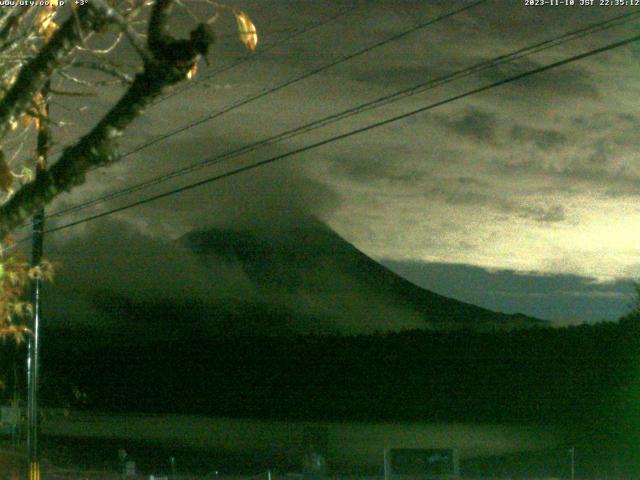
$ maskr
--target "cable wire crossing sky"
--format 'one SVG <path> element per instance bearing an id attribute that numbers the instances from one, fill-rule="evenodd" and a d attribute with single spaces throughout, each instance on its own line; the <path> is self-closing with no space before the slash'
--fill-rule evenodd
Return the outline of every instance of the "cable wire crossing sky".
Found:
<path id="1" fill-rule="evenodd" d="M 155 103 L 122 142 L 126 159 L 103 171 L 94 171 L 86 186 L 60 199 L 49 210 L 56 252 L 78 236 L 92 235 L 97 218 L 151 239 L 175 239 L 202 228 L 250 229 L 257 223 L 277 229 L 310 217 L 320 219 L 359 249 L 424 288 L 499 311 L 518 312 L 555 320 L 617 318 L 626 308 L 630 281 L 638 276 L 640 218 L 636 198 L 639 193 L 634 127 L 637 123 L 638 9 L 631 6 L 605 8 L 576 2 L 573 6 L 534 6 L 497 0 L 429 3 L 410 1 L 392 2 L 251 2 L 246 6 L 257 26 L 263 25 L 264 51 L 247 57 L 222 40 L 211 60 L 210 73 L 204 68 L 187 87 L 179 87 Z M 93 113 L 109 103 L 109 88 L 89 109 Z"/>

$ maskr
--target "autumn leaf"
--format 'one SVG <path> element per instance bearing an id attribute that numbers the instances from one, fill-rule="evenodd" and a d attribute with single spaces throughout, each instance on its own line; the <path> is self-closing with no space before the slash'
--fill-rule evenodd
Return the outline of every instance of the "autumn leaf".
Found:
<path id="1" fill-rule="evenodd" d="M 19 122 L 15 122 L 17 128 L 18 123 L 24 128 L 28 128 L 33 121 L 34 117 L 30 114 L 28 113 L 24 113 L 20 118 Z"/>
<path id="2" fill-rule="evenodd" d="M 55 269 L 54 264 L 46 260 L 42 260 L 39 266 L 42 277 L 45 281 L 52 282 L 54 277 Z"/>
<path id="3" fill-rule="evenodd" d="M 258 41 L 257 31 L 254 24 L 244 12 L 241 11 L 235 14 L 238 26 L 239 33 L 240 35 L 240 39 L 245 46 L 252 51 L 255 51 Z"/>
<path id="4" fill-rule="evenodd" d="M 18 344 L 25 342 L 25 336 L 31 333 L 31 330 L 25 326 L 12 324 L 13 325 L 7 325 L 0 327 L 0 338 L 13 337 Z"/>
<path id="5" fill-rule="evenodd" d="M 21 317 L 30 316 L 33 314 L 33 308 L 31 303 L 29 302 L 17 302 L 13 305 L 13 309 L 15 313 L 15 314 Z"/>
<path id="6" fill-rule="evenodd" d="M 39 280 L 43 279 L 44 276 L 42 270 L 40 266 L 35 266 L 31 268 L 30 268 L 28 272 L 28 277 L 32 280 Z"/>
<path id="7" fill-rule="evenodd" d="M 44 37 L 48 41 L 58 29 L 58 25 L 53 19 L 55 12 L 55 7 L 51 4 L 48 6 L 43 8 L 37 17 L 35 21 L 38 31 L 38 33 Z"/>
<path id="8" fill-rule="evenodd" d="M 10 284 L 12 286 L 16 287 L 21 285 L 24 284 L 24 273 L 20 271 L 10 270 L 11 271 L 7 271 L 7 277 Z M 8 290 L 9 290 L 8 287 L 4 287 Z"/>
<path id="9" fill-rule="evenodd" d="M 9 191 L 13 183 L 14 179 L 11 170 L 3 152 L 0 149 L 0 190 L 7 192 Z"/>
<path id="10" fill-rule="evenodd" d="M 17 74 L 16 76 L 15 74 L 5 80 L 5 87 L 8 88 L 12 86 L 15 82 L 17 78 Z"/>
<path id="11" fill-rule="evenodd" d="M 15 244 L 16 240 L 15 235 L 11 233 L 7 233 L 4 238 L 2 238 L 1 242 L 8 245 L 12 245 Z"/>
<path id="12" fill-rule="evenodd" d="M 187 79 L 190 80 L 197 74 L 198 68 L 197 64 L 194 64 L 192 68 L 187 72 Z"/>
<path id="13" fill-rule="evenodd" d="M 43 260 L 40 264 L 32 267 L 28 271 L 28 277 L 33 280 L 41 280 L 52 281 L 54 274 L 54 268 L 53 264 L 45 260 Z"/>

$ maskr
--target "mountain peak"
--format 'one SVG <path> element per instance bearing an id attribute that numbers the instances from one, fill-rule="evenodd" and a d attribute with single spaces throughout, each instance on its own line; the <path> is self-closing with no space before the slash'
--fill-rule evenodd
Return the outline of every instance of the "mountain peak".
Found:
<path id="1" fill-rule="evenodd" d="M 320 333 L 369 333 L 375 331 L 395 331 L 411 329 L 507 329 L 538 325 L 540 321 L 521 315 L 511 315 L 495 312 L 473 305 L 442 296 L 413 284 L 373 260 L 341 237 L 322 221 L 312 217 L 286 226 L 270 227 L 265 224 L 239 230 L 214 228 L 192 232 L 181 239 L 181 243 L 208 263 L 227 263 L 241 269 L 256 287 L 256 298 L 239 299 L 236 307 L 243 308 L 250 304 L 259 319 L 261 309 L 270 310 L 266 318 L 281 315 L 293 331 Z"/>

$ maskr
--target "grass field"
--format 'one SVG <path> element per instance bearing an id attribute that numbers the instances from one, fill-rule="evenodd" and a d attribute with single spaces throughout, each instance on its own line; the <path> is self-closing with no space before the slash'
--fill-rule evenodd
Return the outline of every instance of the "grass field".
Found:
<path id="1" fill-rule="evenodd" d="M 46 443 L 59 453 L 64 452 L 77 463 L 84 455 L 87 464 L 114 463 L 119 448 L 126 448 L 139 464 L 165 464 L 172 455 L 200 470 L 217 469 L 231 473 L 252 473 L 272 468 L 296 471 L 299 467 L 302 456 L 304 431 L 309 428 L 326 430 L 328 438 L 327 459 L 331 467 L 346 471 L 361 471 L 376 472 L 382 468 L 382 456 L 385 448 L 409 447 L 418 448 L 458 448 L 462 459 L 552 448 L 559 444 L 561 437 L 560 433 L 531 427 L 459 424 L 387 423 L 327 423 L 266 421 L 179 415 L 121 415 L 72 412 L 67 416 L 50 416 L 43 422 L 42 429 L 47 438 Z"/>

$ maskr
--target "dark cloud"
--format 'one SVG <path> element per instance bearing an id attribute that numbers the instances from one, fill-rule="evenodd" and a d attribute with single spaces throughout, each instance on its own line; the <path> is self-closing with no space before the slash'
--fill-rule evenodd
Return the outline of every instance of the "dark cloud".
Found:
<path id="1" fill-rule="evenodd" d="M 576 128 L 590 129 L 594 129 L 598 134 L 604 130 L 610 130 L 613 126 L 624 129 L 636 127 L 640 118 L 639 115 L 616 111 L 606 108 L 604 110 L 595 112 L 591 115 L 587 116 L 582 115 L 572 117 L 571 122 Z"/>
<path id="2" fill-rule="evenodd" d="M 615 185 L 611 183 L 607 188 L 603 190 L 603 195 L 608 198 L 613 199 L 617 199 L 631 197 L 636 197 L 640 196 L 640 186 L 639 179 L 632 179 L 630 178 L 623 181 L 618 180 Z"/>
<path id="3" fill-rule="evenodd" d="M 465 176 L 461 176 L 451 180 L 461 185 L 481 187 L 488 187 L 491 183 L 476 178 Z"/>
<path id="4" fill-rule="evenodd" d="M 564 134 L 558 131 L 549 129 L 542 129 L 524 126 L 519 124 L 513 126 L 510 131 L 510 138 L 518 142 L 527 143 L 531 143 L 541 150 L 545 151 L 557 149 L 565 145 L 569 138 Z"/>
<path id="5" fill-rule="evenodd" d="M 64 322 L 68 325 L 91 325 L 101 330 L 126 329 L 138 333 L 151 329 L 146 336 L 162 335 L 184 328 L 197 329 L 207 333 L 264 334 L 345 332 L 356 333 L 424 327 L 424 316 L 401 297 L 374 283 L 360 267 L 379 268 L 317 220 L 308 218 L 296 224 L 251 226 L 251 230 L 213 228 L 193 233 L 177 241 L 146 236 L 136 228 L 120 222 L 106 221 L 95 224 L 83 237 L 52 241 L 46 255 L 61 264 L 54 288 L 46 288 L 44 301 L 53 323 Z"/>
<path id="6" fill-rule="evenodd" d="M 416 165 L 414 153 L 406 149 L 399 148 L 395 150 L 389 149 L 371 151 L 369 156 L 356 155 L 352 156 L 341 156 L 334 159 L 332 170 L 341 176 L 346 176 L 352 180 L 362 183 L 382 182 L 408 186 L 424 183 L 431 175 L 423 165 Z"/>
<path id="7" fill-rule="evenodd" d="M 425 198 L 440 200 L 450 205 L 485 207 L 501 213 L 529 219 L 542 223 L 554 223 L 566 220 L 566 212 L 564 207 L 560 205 L 541 206 L 537 205 L 527 205 L 512 199 L 489 188 L 480 191 L 475 187 L 482 182 L 468 182 L 465 178 L 464 182 L 458 182 L 459 186 L 451 183 L 444 183 L 428 190 L 425 194 Z"/>
<path id="8" fill-rule="evenodd" d="M 218 262 L 211 268 L 205 268 L 194 254 L 171 239 L 158 238 L 142 233 L 140 226 L 112 220 L 101 220 L 90 226 L 84 235 L 63 239 L 53 235 L 48 238 L 47 256 L 61 265 L 56 282 L 62 289 L 73 292 L 83 292 L 90 286 L 98 291 L 105 291 L 139 300 L 162 298 L 167 300 L 184 299 L 209 299 L 223 296 L 242 297 L 251 291 L 252 285 L 237 265 L 227 262 Z"/>
<path id="9" fill-rule="evenodd" d="M 597 84 L 591 78 L 591 73 L 586 68 L 575 65 L 569 65 L 529 76 L 512 82 L 504 86 L 499 87 L 501 91 L 507 90 L 529 102 L 533 97 L 546 99 L 551 98 L 564 100 L 571 99 L 597 99 L 599 95 Z M 527 59 L 522 59 L 515 62 L 507 63 L 482 72 L 478 75 L 492 82 L 499 81 L 542 66 L 543 64 Z"/>
<path id="10" fill-rule="evenodd" d="M 533 209 L 531 213 L 531 218 L 537 221 L 544 223 L 552 223 L 561 222 L 566 220 L 566 212 L 564 207 L 560 205 L 555 205 L 548 208 L 543 208 Z"/>
<path id="11" fill-rule="evenodd" d="M 467 190 L 461 190 L 440 185 L 440 186 L 433 187 L 426 191 L 424 195 L 427 198 L 431 198 L 440 200 L 452 205 L 471 205 L 480 206 L 493 205 L 497 204 L 501 201 L 497 195 L 482 192 Z"/>
<path id="12" fill-rule="evenodd" d="M 297 157 L 296 161 L 280 162 L 206 184 L 191 190 L 123 212 L 126 218 L 145 218 L 149 227 L 144 233 L 151 236 L 162 225 L 176 225 L 176 235 L 181 235 L 192 229 L 211 226 L 230 227 L 242 229 L 255 225 L 271 224 L 275 230 L 280 225 L 286 226 L 309 216 L 328 218 L 341 202 L 340 194 L 332 187 L 315 179 L 305 172 L 306 162 Z M 193 141 L 180 139 L 172 141 L 170 149 L 159 149 L 157 156 L 130 163 L 128 167 L 128 177 L 119 180 L 110 172 L 101 179 L 101 187 L 110 186 L 108 190 L 121 188 L 121 184 L 132 184 L 131 179 L 140 182 L 176 168 L 181 168 L 234 151 L 245 145 L 237 139 L 242 133 L 237 133 L 222 144 L 218 142 L 211 146 L 211 140 Z M 180 185 L 198 181 L 259 160 L 273 157 L 288 151 L 286 145 L 271 145 L 249 156 L 211 164 L 179 179 L 166 182 L 137 194 L 124 197 L 106 203 L 102 208 L 111 208 L 130 201 L 138 196 L 145 197 L 161 191 L 168 191 Z M 182 151 L 182 159 L 172 158 L 169 152 L 175 150 Z M 55 210 L 68 206 L 62 203 Z"/>
<path id="13" fill-rule="evenodd" d="M 205 190 L 204 195 L 212 193 L 215 195 L 206 214 L 209 224 L 240 229 L 258 225 L 268 224 L 275 229 L 293 224 L 301 218 L 312 216 L 324 218 L 330 215 L 340 202 L 340 197 L 333 189 L 305 175 L 297 166 L 281 165 L 275 168 L 267 168 L 253 174 L 231 178 L 220 188 Z"/>
<path id="14" fill-rule="evenodd" d="M 207 267 L 190 251 L 174 241 L 144 234 L 140 225 L 105 219 L 88 225 L 82 235 L 64 238 L 57 235 L 48 235 L 45 244 L 45 256 L 59 265 L 54 283 L 44 286 L 43 302 L 47 322 L 53 326 L 86 327 L 109 334 L 116 332 L 129 332 L 130 338 L 138 334 L 147 339 L 183 328 L 182 318 L 193 318 L 202 304 L 231 302 L 235 299 L 250 299 L 255 297 L 254 285 L 236 263 L 221 260 Z M 197 328 L 203 331 L 212 326 L 202 318 Z M 186 309 L 182 316 L 180 309 Z"/>
<path id="15" fill-rule="evenodd" d="M 476 108 L 468 108 L 462 116 L 454 115 L 448 117 L 440 116 L 446 126 L 452 131 L 459 135 L 470 138 L 476 141 L 488 143 L 494 143 L 498 124 L 497 117 L 495 114 L 483 111 Z"/>
<path id="16" fill-rule="evenodd" d="M 597 169 L 604 167 L 608 164 L 610 159 L 613 152 L 613 148 L 609 141 L 605 139 L 598 139 L 592 144 L 591 148 L 591 152 L 586 158 L 586 165 L 593 165 Z"/>
<path id="17" fill-rule="evenodd" d="M 581 319 L 593 321 L 598 320 L 615 320 L 628 311 L 633 292 L 633 285 L 627 281 L 618 281 L 610 283 L 595 283 L 592 279 L 573 275 L 541 275 L 520 273 L 509 270 L 489 271 L 472 265 L 383 260 L 383 264 L 417 284 L 446 296 L 452 297 L 491 309 L 512 313 L 520 312 L 540 318 L 555 320 Z"/>

